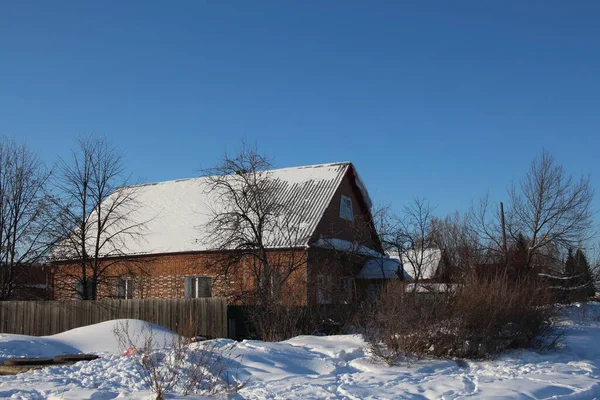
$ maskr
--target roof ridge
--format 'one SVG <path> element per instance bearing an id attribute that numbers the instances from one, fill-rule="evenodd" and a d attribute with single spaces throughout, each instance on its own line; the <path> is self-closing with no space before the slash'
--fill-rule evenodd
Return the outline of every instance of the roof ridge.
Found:
<path id="1" fill-rule="evenodd" d="M 269 171 L 278 171 L 290 169 L 306 169 L 311 168 L 328 167 L 342 165 L 347 165 L 352 163 L 348 161 L 344 161 L 342 162 L 335 162 L 319 164 L 305 165 L 288 167 L 276 168 L 268 170 Z"/>
<path id="2" fill-rule="evenodd" d="M 191 180 L 203 179 L 209 176 L 198 176 L 196 177 L 182 178 L 174 179 L 163 181 L 159 181 L 143 183 L 131 185 L 122 186 L 116 189 L 134 188 L 164 184 L 186 181 Z M 304 169 L 315 168 L 328 167 L 342 165 L 349 165 L 353 163 L 346 161 L 341 162 L 335 162 L 319 164 L 305 165 L 288 167 L 276 168 L 270 169 L 265 171 L 280 171 L 298 169 Z"/>

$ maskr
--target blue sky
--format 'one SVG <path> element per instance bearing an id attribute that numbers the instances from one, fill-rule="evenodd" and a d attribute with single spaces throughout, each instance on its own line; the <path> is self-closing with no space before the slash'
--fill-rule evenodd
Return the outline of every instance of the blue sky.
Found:
<path id="1" fill-rule="evenodd" d="M 160 181 L 198 175 L 198 169 L 213 166 L 225 149 L 235 151 L 242 137 L 273 158 L 279 167 L 350 160 L 356 165 L 376 204 L 388 203 L 398 209 L 416 196 L 429 198 L 439 214 L 466 209 L 472 200 L 487 192 L 502 201 L 507 185 L 524 174 L 532 158 L 545 147 L 573 174 L 591 174 L 593 186 L 600 189 L 600 22 L 600 3 L 595 1 L 439 1 L 392 2 L 242 1 L 119 2 L 115 1 L 7 1 L 0 3 L 0 132 L 23 139 L 49 162 L 67 154 L 78 136 L 95 134 L 108 137 L 125 152 L 131 172 L 142 181 Z"/>

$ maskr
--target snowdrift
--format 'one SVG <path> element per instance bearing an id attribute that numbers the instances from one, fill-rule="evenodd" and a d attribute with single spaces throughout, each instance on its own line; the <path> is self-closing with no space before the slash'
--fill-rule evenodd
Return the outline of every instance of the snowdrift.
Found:
<path id="1" fill-rule="evenodd" d="M 365 344 L 359 335 L 324 336 L 301 336 L 279 343 L 248 341 L 237 342 L 225 339 L 192 344 L 190 352 L 204 347 L 232 349 L 227 355 L 231 373 L 239 381 L 247 381 L 247 385 L 234 397 L 241 399 L 438 399 L 484 398 L 537 399 L 600 399 L 600 303 L 564 307 L 565 319 L 558 324 L 567 331 L 562 348 L 546 353 L 523 351 L 508 353 L 494 361 L 458 363 L 452 360 L 424 359 L 393 367 L 374 361 L 369 355 Z M 103 358 L 66 367 L 54 367 L 13 376 L 0 377 L 0 398 L 53 399 L 119 398 L 138 399 L 148 398 L 149 394 L 133 368 L 131 358 L 115 355 L 116 343 L 111 333 L 116 321 L 109 322 L 41 338 L 13 335 L 0 335 L 0 356 L 41 356 L 60 351 L 71 352 L 75 349 L 88 352 L 105 352 Z M 172 340 L 174 333 L 153 325 L 154 330 L 164 336 L 164 343 Z M 130 327 L 140 330 L 146 322 L 130 322 Z"/>
<path id="2" fill-rule="evenodd" d="M 0 334 L 0 361 L 11 357 L 50 357 L 61 354 L 88 353 L 105 354 L 103 353 L 119 354 L 124 350 L 120 348 L 114 333 L 115 328 L 127 328 L 130 337 L 134 342 L 136 346 L 142 346 L 145 333 L 150 333 L 155 336 L 155 341 L 158 347 L 169 347 L 179 335 L 163 327 L 144 321 L 133 319 L 121 319 L 108 321 L 71 330 L 54 335 L 41 337 L 7 334 Z"/>

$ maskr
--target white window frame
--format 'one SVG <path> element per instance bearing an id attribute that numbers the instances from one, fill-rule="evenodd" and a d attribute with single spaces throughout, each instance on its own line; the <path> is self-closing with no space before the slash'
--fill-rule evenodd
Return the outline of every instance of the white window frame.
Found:
<path id="1" fill-rule="evenodd" d="M 344 219 L 348 221 L 353 222 L 354 220 L 354 216 L 352 200 L 349 196 L 341 195 L 340 200 L 340 210 L 339 214 L 340 218 Z"/>
<path id="2" fill-rule="evenodd" d="M 201 275 L 196 275 L 192 276 L 185 276 L 184 281 L 184 291 L 185 289 L 185 281 L 189 280 L 191 283 L 191 294 L 186 291 L 184 294 L 184 298 L 203 298 L 212 297 L 212 284 L 213 279 L 211 276 Z M 200 282 L 201 279 L 207 279 L 209 284 L 208 287 L 208 296 L 199 296 Z"/>
<path id="3" fill-rule="evenodd" d="M 133 287 L 133 279 L 131 278 L 118 278 L 117 283 L 117 290 L 116 297 L 119 299 L 123 299 L 127 300 L 129 299 L 133 299 L 134 294 Z M 119 287 L 122 283 L 123 287 L 123 294 L 121 297 Z"/>

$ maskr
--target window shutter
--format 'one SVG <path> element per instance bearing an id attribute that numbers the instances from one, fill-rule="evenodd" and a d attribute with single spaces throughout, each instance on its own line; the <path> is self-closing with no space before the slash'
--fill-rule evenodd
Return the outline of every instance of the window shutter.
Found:
<path id="1" fill-rule="evenodd" d="M 193 296 L 193 288 L 192 286 L 193 282 L 192 277 L 187 276 L 186 278 L 185 276 L 184 286 L 185 298 L 192 298 Z"/>

